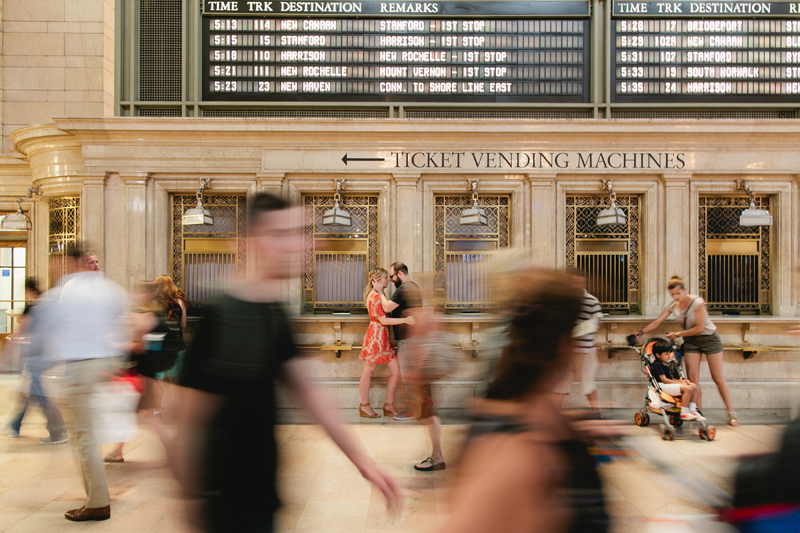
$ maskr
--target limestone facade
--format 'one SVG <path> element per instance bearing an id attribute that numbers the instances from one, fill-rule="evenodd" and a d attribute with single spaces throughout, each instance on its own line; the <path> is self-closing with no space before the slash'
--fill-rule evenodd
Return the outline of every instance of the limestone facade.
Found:
<path id="1" fill-rule="evenodd" d="M 642 316 L 608 316 L 599 335 L 600 397 L 618 407 L 638 407 L 645 387 L 634 353 L 620 349 L 626 336 L 656 317 L 669 301 L 664 285 L 671 274 L 680 274 L 696 293 L 698 276 L 697 209 L 700 196 L 707 194 L 734 194 L 735 179 L 747 178 L 756 194 L 770 195 L 774 219 L 770 316 L 714 316 L 726 346 L 726 372 L 738 409 L 780 409 L 788 406 L 796 354 L 788 349 L 796 343 L 787 330 L 798 323 L 797 259 L 800 210 L 798 183 L 800 128 L 794 121 L 582 121 L 482 120 L 65 118 L 51 124 L 17 129 L 9 138 L 22 159 L 5 157 L 0 166 L 0 208 L 9 209 L 29 185 L 40 185 L 45 198 L 29 202 L 34 227 L 29 236 L 31 271 L 41 278 L 47 278 L 47 198 L 80 195 L 83 237 L 97 252 L 108 276 L 125 286 L 170 272 L 170 194 L 195 194 L 199 178 L 211 178 L 210 192 L 247 193 L 268 190 L 296 202 L 308 192 L 332 192 L 334 178 L 347 178 L 348 192 L 366 192 L 379 195 L 381 266 L 402 259 L 414 273 L 433 271 L 433 195 L 467 192 L 466 178 L 479 180 L 480 191 L 511 195 L 511 245 L 527 248 L 532 259 L 551 268 L 565 266 L 565 201 L 568 194 L 602 195 L 601 180 L 612 179 L 618 194 L 637 194 L 641 199 L 640 297 Z M 368 321 L 362 316 L 302 315 L 302 290 L 299 278 L 285 283 L 285 297 L 296 318 L 298 338 L 305 354 L 313 357 L 316 378 L 335 393 L 342 408 L 356 406 L 361 365 L 357 351 L 319 349 L 338 343 L 359 345 Z M 464 352 L 464 365 L 435 389 L 440 406 L 458 408 L 474 395 L 487 371 L 487 355 L 496 318 L 492 314 L 448 315 L 448 326 L 477 349 Z M 517 169 L 492 153 L 545 154 L 556 163 Z M 640 164 L 624 154 L 661 154 L 662 168 Z M 706 373 L 706 407 L 721 407 L 721 401 Z M 376 404 L 383 398 L 379 379 L 374 390 Z M 462 154 L 459 167 L 455 155 L 445 165 L 442 154 Z M 344 155 L 373 161 L 342 161 Z M 754 357 L 745 360 L 742 346 Z"/>

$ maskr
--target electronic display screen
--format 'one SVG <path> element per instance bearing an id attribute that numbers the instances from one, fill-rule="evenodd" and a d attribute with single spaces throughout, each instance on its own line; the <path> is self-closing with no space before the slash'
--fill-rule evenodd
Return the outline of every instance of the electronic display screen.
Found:
<path id="1" fill-rule="evenodd" d="M 639 2 L 627 1 L 614 1 L 613 7 L 611 55 L 611 90 L 613 102 L 621 103 L 776 103 L 800 101 L 800 3 L 715 1 Z"/>
<path id="2" fill-rule="evenodd" d="M 487 102 L 541 102 L 584 103 L 589 101 L 589 4 L 584 2 L 220 2 L 205 0 L 203 27 L 203 100 L 212 101 Z"/>

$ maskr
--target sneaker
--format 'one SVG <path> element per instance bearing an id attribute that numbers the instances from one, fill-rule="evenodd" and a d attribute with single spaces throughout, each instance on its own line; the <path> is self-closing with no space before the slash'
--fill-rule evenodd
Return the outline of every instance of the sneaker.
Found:
<path id="1" fill-rule="evenodd" d="M 680 417 L 682 421 L 689 421 L 698 420 L 697 415 L 691 412 L 687 412 L 685 413 L 681 413 Z"/>
<path id="2" fill-rule="evenodd" d="M 690 413 L 694 415 L 696 420 L 703 421 L 707 419 L 698 411 L 700 410 L 695 410 Z"/>
<path id="3" fill-rule="evenodd" d="M 8 426 L 7 426 L 3 428 L 3 434 L 8 437 L 11 438 L 18 438 L 20 435 L 20 433 L 12 428 Z"/>
<path id="4" fill-rule="evenodd" d="M 39 441 L 40 444 L 45 445 L 56 445 L 63 444 L 68 442 L 68 437 L 69 436 L 65 435 L 59 438 L 55 439 L 51 437 L 41 438 Z"/>
<path id="5" fill-rule="evenodd" d="M 403 411 L 392 417 L 395 420 L 400 421 L 404 421 L 413 420 L 414 418 L 413 414 L 407 411 Z"/>

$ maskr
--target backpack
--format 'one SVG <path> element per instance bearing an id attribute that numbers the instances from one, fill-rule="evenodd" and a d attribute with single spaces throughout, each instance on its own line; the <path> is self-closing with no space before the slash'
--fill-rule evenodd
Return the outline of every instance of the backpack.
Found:
<path id="1" fill-rule="evenodd" d="M 162 315 L 158 315 L 159 324 L 149 333 L 157 335 L 162 334 L 164 336 L 158 349 L 149 349 L 144 353 L 140 354 L 135 357 L 137 371 L 144 376 L 154 378 L 156 373 L 164 372 L 174 366 L 179 352 L 185 349 L 183 337 L 180 324 L 175 321 L 169 321 Z"/>

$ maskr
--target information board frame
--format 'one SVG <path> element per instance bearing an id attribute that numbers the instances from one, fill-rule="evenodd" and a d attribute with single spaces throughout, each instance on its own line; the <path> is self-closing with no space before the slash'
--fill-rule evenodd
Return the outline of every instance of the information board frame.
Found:
<path id="1" fill-rule="evenodd" d="M 434 21 L 465 21 L 490 20 L 498 25 L 503 21 L 542 20 L 558 20 L 562 21 L 583 20 L 581 34 L 582 44 L 580 48 L 582 76 L 577 80 L 580 84 L 580 94 L 561 95 L 473 94 L 457 93 L 435 94 L 388 93 L 346 94 L 335 92 L 311 93 L 303 91 L 293 92 L 269 92 L 263 99 L 253 92 L 213 92 L 211 83 L 217 80 L 212 71 L 219 61 L 212 61 L 211 35 L 234 30 L 212 30 L 212 20 L 252 20 L 265 19 L 279 21 L 291 14 L 291 20 L 318 20 L 319 14 L 300 10 L 299 5 L 316 5 L 317 9 L 337 3 L 324 2 L 218 2 L 205 0 L 201 37 L 201 71 L 202 102 L 256 102 L 273 103 L 290 102 L 368 104 L 381 103 L 394 104 L 411 103 L 518 104 L 522 103 L 557 104 L 589 104 L 591 100 L 592 62 L 592 22 L 589 3 L 581 1 L 555 2 L 338 2 L 338 4 L 360 4 L 359 17 L 353 17 L 353 8 L 337 8 L 340 13 L 323 13 L 326 20 L 409 20 L 409 14 L 415 20 L 424 20 L 432 26 Z M 469 64 L 451 58 L 447 65 L 456 70 Z M 256 11 L 250 8 L 270 3 L 273 11 Z M 224 4 L 229 10 L 209 9 L 212 5 L 218 7 Z M 516 68 L 532 68 L 530 64 L 510 65 Z M 473 81 L 456 77 L 455 84 Z M 242 50 L 255 50 L 259 47 L 237 46 Z M 458 55 L 465 51 L 464 47 L 453 48 Z M 475 82 L 493 83 L 490 79 L 480 78 Z M 270 71 L 269 81 L 276 80 L 275 72 Z M 300 63 L 285 66 L 300 67 Z M 271 47 L 278 54 L 280 49 Z M 515 78 L 508 85 L 518 82 Z M 272 28 L 268 33 L 278 31 Z"/>

